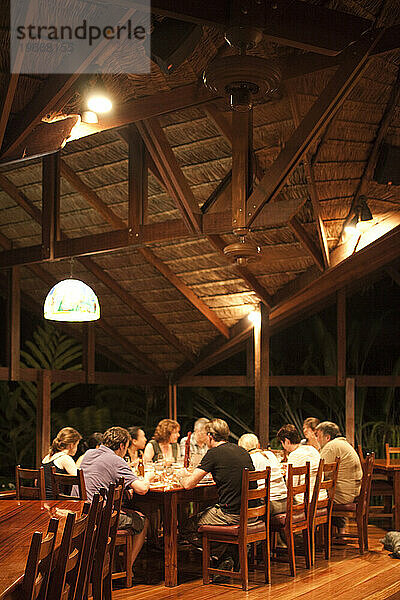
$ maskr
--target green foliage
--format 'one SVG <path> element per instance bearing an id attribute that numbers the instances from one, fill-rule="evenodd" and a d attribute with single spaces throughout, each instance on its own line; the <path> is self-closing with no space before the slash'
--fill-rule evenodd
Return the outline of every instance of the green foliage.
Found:
<path id="1" fill-rule="evenodd" d="M 34 449 L 33 445 L 36 414 L 31 405 L 23 397 L 21 393 L 21 388 L 11 389 L 7 382 L 0 382 L 0 462 L 6 469 L 7 465 L 11 468 L 18 464 L 25 463 L 33 466 L 33 459 Z"/>

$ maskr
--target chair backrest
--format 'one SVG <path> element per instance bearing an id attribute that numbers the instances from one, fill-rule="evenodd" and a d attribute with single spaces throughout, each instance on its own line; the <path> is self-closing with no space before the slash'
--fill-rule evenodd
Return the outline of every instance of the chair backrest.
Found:
<path id="1" fill-rule="evenodd" d="M 94 493 L 91 504 L 86 502 L 83 507 L 82 514 L 88 514 L 88 520 L 80 564 L 80 568 L 76 585 L 74 595 L 72 596 L 73 600 L 82 600 L 85 596 L 85 591 L 87 587 L 96 539 L 97 539 L 98 529 L 100 521 L 103 503 L 103 497 L 101 497 L 99 493 Z"/>
<path id="2" fill-rule="evenodd" d="M 40 597 L 43 600 L 47 599 L 47 593 L 53 561 L 55 542 L 59 521 L 53 517 L 50 521 L 45 538 L 43 540 L 43 534 L 39 532 L 35 532 L 32 538 L 25 570 L 22 583 L 22 595 L 25 600 L 35 600 Z"/>
<path id="3" fill-rule="evenodd" d="M 396 454 L 400 455 L 400 447 L 390 447 L 388 443 L 385 444 L 386 461 L 387 465 L 389 465 L 391 461 L 391 455 Z"/>
<path id="4" fill-rule="evenodd" d="M 248 519 L 257 518 L 266 521 L 267 531 L 269 531 L 269 526 L 270 482 L 271 470 L 269 466 L 267 469 L 260 471 L 251 471 L 245 467 L 242 476 L 241 501 L 240 524 L 240 534 L 245 535 L 247 531 Z M 265 480 L 265 487 L 257 487 L 257 480 Z"/>
<path id="5" fill-rule="evenodd" d="M 365 465 L 363 471 L 363 477 L 362 477 L 360 493 L 357 499 L 357 506 L 356 511 L 358 517 L 364 516 L 368 514 L 371 491 L 372 477 L 373 470 L 375 458 L 374 452 L 366 455 L 365 460 Z"/>
<path id="6" fill-rule="evenodd" d="M 320 459 L 313 492 L 310 504 L 309 517 L 310 524 L 312 524 L 314 520 L 318 510 L 327 509 L 327 519 L 329 520 L 332 514 L 334 497 L 340 461 L 340 458 L 337 457 L 334 463 L 325 463 L 324 459 Z M 325 498 L 320 499 L 320 490 L 326 490 L 327 494 Z"/>
<path id="7" fill-rule="evenodd" d="M 117 485 L 111 484 L 107 492 L 107 498 L 102 513 L 100 525 L 94 555 L 92 575 L 92 580 L 103 581 L 106 576 L 112 567 L 112 563 L 116 537 L 124 487 L 120 480 Z M 103 496 L 106 490 L 99 490 Z"/>
<path id="8" fill-rule="evenodd" d="M 294 467 L 292 464 L 288 463 L 287 478 L 287 497 L 286 526 L 291 528 L 293 524 L 293 518 L 295 515 L 304 513 L 304 519 L 300 520 L 296 519 L 296 526 L 300 527 L 308 522 L 310 491 L 310 464 L 308 461 L 305 466 Z M 295 497 L 301 494 L 303 495 L 303 499 L 301 503 L 295 503 Z M 302 478 L 305 480 L 301 483 Z M 300 483 L 294 483 L 298 481 Z"/>
<path id="9" fill-rule="evenodd" d="M 42 466 L 38 469 L 24 469 L 17 465 L 15 473 L 16 483 L 16 498 L 19 500 L 42 500 L 46 499 L 45 488 L 44 470 Z M 29 486 L 24 484 L 29 481 L 30 482 Z"/>
<path id="10" fill-rule="evenodd" d="M 61 474 L 56 472 L 56 467 L 51 467 L 52 476 L 52 480 L 53 499 L 58 500 L 71 499 L 78 500 L 76 499 L 87 500 L 87 497 L 83 472 L 81 469 L 77 469 L 77 475 Z M 72 496 L 66 493 L 66 489 L 71 490 L 72 486 L 78 486 L 79 496 Z"/>
<path id="11" fill-rule="evenodd" d="M 49 598 L 52 600 L 60 600 L 66 597 L 71 600 L 73 597 L 77 581 L 82 553 L 84 546 L 87 528 L 89 521 L 89 514 L 90 504 L 78 519 L 73 512 L 68 513 L 54 571 L 51 578 Z"/>

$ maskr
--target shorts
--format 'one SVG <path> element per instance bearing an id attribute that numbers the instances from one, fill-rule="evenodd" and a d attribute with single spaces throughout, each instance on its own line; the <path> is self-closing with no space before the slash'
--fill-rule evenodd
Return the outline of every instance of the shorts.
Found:
<path id="1" fill-rule="evenodd" d="M 131 529 L 134 534 L 138 534 L 142 532 L 145 524 L 145 517 L 140 513 L 136 511 L 132 510 L 125 512 L 125 508 L 123 513 L 122 510 L 119 517 L 118 529 Z"/>

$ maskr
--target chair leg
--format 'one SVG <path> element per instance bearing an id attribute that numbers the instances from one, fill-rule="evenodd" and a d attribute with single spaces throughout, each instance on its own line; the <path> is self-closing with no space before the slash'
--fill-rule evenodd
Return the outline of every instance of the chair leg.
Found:
<path id="1" fill-rule="evenodd" d="M 365 551 L 368 551 L 369 549 L 368 536 L 368 517 L 366 514 L 363 518 L 363 529 L 364 547 Z"/>
<path id="2" fill-rule="evenodd" d="M 360 554 L 364 554 L 364 532 L 363 521 L 363 517 L 360 517 L 362 518 L 356 520 L 357 524 L 358 539 L 359 545 L 359 550 Z"/>
<path id="3" fill-rule="evenodd" d="M 313 526 L 310 531 L 310 539 L 311 559 L 311 565 L 315 565 L 315 559 L 316 545 L 315 526 Z"/>
<path id="4" fill-rule="evenodd" d="M 209 584 L 210 582 L 209 566 L 210 556 L 210 546 L 208 536 L 205 534 L 203 534 L 202 539 L 203 552 L 202 555 L 202 561 L 203 581 L 203 585 Z"/>
<path id="5" fill-rule="evenodd" d="M 293 531 L 289 531 L 285 530 L 286 540 L 288 551 L 288 553 L 290 569 L 291 576 L 295 577 L 296 576 L 296 572 L 294 544 L 294 536 Z"/>
<path id="6" fill-rule="evenodd" d="M 110 568 L 109 572 L 103 581 L 103 599 L 106 600 L 112 600 L 112 572 Z"/>
<path id="7" fill-rule="evenodd" d="M 267 536 L 266 540 L 261 542 L 262 544 L 262 552 L 264 568 L 265 579 L 265 583 L 271 583 L 271 570 L 270 553 L 270 549 L 269 536 Z"/>
<path id="8" fill-rule="evenodd" d="M 248 588 L 248 571 L 247 548 L 247 544 L 243 542 L 239 545 L 239 552 L 240 572 L 242 585 L 242 589 L 247 592 Z"/>
<path id="9" fill-rule="evenodd" d="M 302 533 L 303 533 L 303 541 L 305 552 L 305 556 L 306 568 L 310 569 L 311 567 L 312 561 L 311 552 L 310 533 L 309 529 L 304 529 Z"/>
<path id="10" fill-rule="evenodd" d="M 256 542 L 250 544 L 250 548 L 248 558 L 248 566 L 249 570 L 254 570 L 255 564 L 255 559 L 257 544 Z"/>
<path id="11" fill-rule="evenodd" d="M 325 556 L 325 560 L 329 560 L 331 556 L 331 522 L 324 524 L 324 536 Z"/>
<path id="12" fill-rule="evenodd" d="M 132 579 L 133 557 L 133 539 L 132 535 L 126 535 L 125 556 L 126 578 L 126 587 L 128 588 L 132 587 Z"/>

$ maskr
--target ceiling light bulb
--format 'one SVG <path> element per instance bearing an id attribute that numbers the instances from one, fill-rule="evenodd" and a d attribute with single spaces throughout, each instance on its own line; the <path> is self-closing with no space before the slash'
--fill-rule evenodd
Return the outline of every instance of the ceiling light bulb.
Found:
<path id="1" fill-rule="evenodd" d="M 98 113 L 104 113 L 109 112 L 112 108 L 112 102 L 107 96 L 99 94 L 89 96 L 87 103 L 89 110 Z"/>
<path id="2" fill-rule="evenodd" d="M 357 230 L 358 216 L 354 216 L 347 224 L 344 229 L 346 234 L 350 236 L 352 236 L 357 234 Z"/>
<path id="3" fill-rule="evenodd" d="M 254 325 L 259 324 L 261 321 L 261 315 L 259 310 L 253 310 L 248 314 L 248 318 L 253 324 Z"/>
<path id="4" fill-rule="evenodd" d="M 90 124 L 97 124 L 98 122 L 98 118 L 96 113 L 92 111 L 88 110 L 82 112 L 82 122 Z"/>

